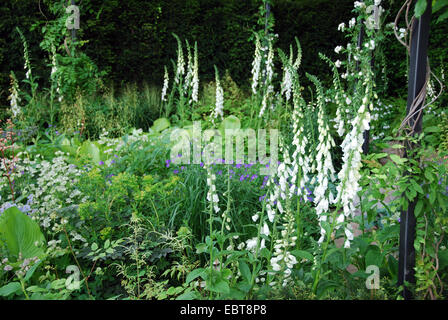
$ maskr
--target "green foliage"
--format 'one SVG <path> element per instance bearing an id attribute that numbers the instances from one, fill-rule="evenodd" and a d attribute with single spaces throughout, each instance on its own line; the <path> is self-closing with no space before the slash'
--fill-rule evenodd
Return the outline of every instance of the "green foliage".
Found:
<path id="1" fill-rule="evenodd" d="M 17 207 L 11 207 L 4 212 L 0 217 L 0 245 L 6 248 L 7 256 L 11 259 L 18 259 L 19 255 L 24 258 L 32 258 L 34 257 L 43 258 L 45 251 L 45 239 L 40 229 L 38 224 L 25 214 L 20 211 Z"/>

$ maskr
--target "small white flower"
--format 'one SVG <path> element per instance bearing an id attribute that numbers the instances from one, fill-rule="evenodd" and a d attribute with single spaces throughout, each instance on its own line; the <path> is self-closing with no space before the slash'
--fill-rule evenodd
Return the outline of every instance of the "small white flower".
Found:
<path id="1" fill-rule="evenodd" d="M 269 236 L 270 232 L 269 228 L 266 222 L 265 222 L 262 229 L 260 233 L 264 235 Z"/>
<path id="2" fill-rule="evenodd" d="M 353 28 L 356 24 L 356 20 L 357 19 L 353 18 L 349 21 L 349 28 Z"/>
<path id="3" fill-rule="evenodd" d="M 250 239 L 249 238 L 246 242 L 246 246 L 247 250 L 252 250 L 256 248 L 258 240 L 255 236 L 254 238 Z"/>

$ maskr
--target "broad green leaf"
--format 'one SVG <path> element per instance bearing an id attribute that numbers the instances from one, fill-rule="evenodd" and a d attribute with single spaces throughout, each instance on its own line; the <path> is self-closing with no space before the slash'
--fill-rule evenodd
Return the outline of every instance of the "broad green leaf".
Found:
<path id="1" fill-rule="evenodd" d="M 246 262 L 240 260 L 239 263 L 239 269 L 241 273 L 242 276 L 246 282 L 250 283 L 251 279 L 252 276 L 249 268 Z"/>
<path id="2" fill-rule="evenodd" d="M 98 164 L 101 160 L 100 150 L 98 146 L 93 142 L 89 141 L 85 141 L 82 145 L 78 150 L 78 155 L 80 156 L 87 157 L 91 159 L 93 163 Z"/>
<path id="3" fill-rule="evenodd" d="M 91 250 L 94 251 L 96 251 L 98 249 L 98 245 L 95 243 L 94 242 L 91 246 Z"/>
<path id="4" fill-rule="evenodd" d="M 441 14 L 437 20 L 437 23 L 439 23 L 443 21 L 448 18 L 448 10 L 447 10 L 442 14 Z"/>
<path id="5" fill-rule="evenodd" d="M 424 203 L 424 202 L 421 198 L 417 203 L 415 209 L 415 216 L 418 217 L 419 217 L 422 212 L 423 207 Z"/>
<path id="6" fill-rule="evenodd" d="M 436 193 L 434 189 L 431 189 L 431 190 L 429 194 L 429 200 L 431 205 L 433 205 L 436 199 Z"/>
<path id="7" fill-rule="evenodd" d="M 422 194 L 424 194 L 424 192 L 422 188 L 415 180 L 411 180 L 411 182 L 413 186 L 416 191 Z"/>
<path id="8" fill-rule="evenodd" d="M 199 268 L 192 271 L 187 275 L 185 283 L 188 284 L 195 279 L 199 277 L 203 274 L 205 270 L 203 268 Z"/>
<path id="9" fill-rule="evenodd" d="M 443 195 L 442 193 L 438 193 L 437 196 L 438 201 L 439 205 L 442 209 L 444 212 L 446 209 L 446 205 L 448 202 L 447 196 Z"/>
<path id="10" fill-rule="evenodd" d="M 444 7 L 448 5 L 448 0 L 435 0 L 437 1 L 433 1 L 433 3 L 432 12 L 435 13 Z"/>
<path id="11" fill-rule="evenodd" d="M 319 283 L 316 293 L 317 297 L 320 298 L 326 293 L 330 290 L 333 289 L 337 288 L 340 286 L 337 282 L 326 280 L 321 280 Z"/>
<path id="12" fill-rule="evenodd" d="M 213 283 L 207 282 L 206 287 L 209 290 L 218 293 L 225 293 L 223 294 L 229 293 L 230 289 L 228 282 L 223 279 L 217 279 L 217 281 Z"/>
<path id="13" fill-rule="evenodd" d="M 390 157 L 392 161 L 398 164 L 402 164 L 407 160 L 402 158 L 401 159 L 398 155 L 392 154 L 390 154 Z"/>
<path id="14" fill-rule="evenodd" d="M 27 291 L 32 293 L 43 292 L 49 291 L 47 289 L 36 286 L 31 286 L 26 288 L 26 292 Z"/>
<path id="15" fill-rule="evenodd" d="M 170 123 L 168 119 L 164 118 L 160 118 L 156 120 L 155 120 L 153 124 L 152 129 L 157 132 L 161 132 L 166 129 L 170 127 Z"/>
<path id="16" fill-rule="evenodd" d="M 422 16 L 426 9 L 427 5 L 427 0 L 418 0 L 415 6 L 414 14 L 416 18 L 418 18 Z"/>
<path id="17" fill-rule="evenodd" d="M 424 129 L 425 132 L 430 133 L 437 133 L 441 131 L 441 128 L 437 126 L 430 126 L 432 127 L 428 127 Z"/>
<path id="18" fill-rule="evenodd" d="M 19 282 L 11 282 L 0 288 L 0 296 L 8 296 L 14 293 L 15 293 L 21 289 L 21 286 Z"/>
<path id="19" fill-rule="evenodd" d="M 306 251 L 302 250 L 294 250 L 290 253 L 297 257 L 304 259 L 307 259 L 309 261 L 313 261 L 314 258 L 312 254 Z"/>
<path id="20" fill-rule="evenodd" d="M 199 254 L 206 252 L 207 252 L 207 245 L 204 243 L 200 243 L 196 245 L 196 253 Z"/>
<path id="21" fill-rule="evenodd" d="M 17 207 L 12 207 L 7 209 L 0 218 L 0 245 L 4 244 L 11 256 L 17 258 L 20 252 L 23 258 L 30 258 L 37 257 L 42 259 L 45 253 L 44 247 L 46 242 L 38 224 L 25 214 L 20 211 Z"/>
<path id="22" fill-rule="evenodd" d="M 41 263 L 42 261 L 40 260 L 32 266 L 28 271 L 25 276 L 24 281 L 28 281 L 32 276 Z"/>
<path id="23" fill-rule="evenodd" d="M 374 265 L 378 267 L 381 267 L 383 258 L 379 247 L 374 245 L 370 245 L 368 249 L 365 258 L 365 263 L 367 268 L 370 265 Z"/>
<path id="24" fill-rule="evenodd" d="M 176 298 L 176 300 L 193 300 L 197 299 L 197 294 L 195 292 L 191 291 L 187 292 L 186 292 Z"/>

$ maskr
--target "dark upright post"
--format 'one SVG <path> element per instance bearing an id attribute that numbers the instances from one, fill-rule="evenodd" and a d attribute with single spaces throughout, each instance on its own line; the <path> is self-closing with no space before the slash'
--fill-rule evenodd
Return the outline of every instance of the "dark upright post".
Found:
<path id="1" fill-rule="evenodd" d="M 426 82 L 427 60 L 427 50 L 428 46 L 432 1 L 427 0 L 427 8 L 425 12 L 419 19 L 415 19 L 412 25 L 412 33 L 410 53 L 410 62 L 407 105 L 407 115 L 409 113 L 412 103 L 422 89 Z M 398 285 L 403 285 L 404 288 L 402 294 L 405 299 L 412 299 L 412 294 L 404 282 L 408 282 L 411 284 L 415 283 L 415 250 L 414 245 L 416 221 L 414 212 L 416 201 L 409 203 L 408 209 L 401 212 L 400 229 L 399 261 L 398 280 Z M 417 113 L 410 121 L 410 125 L 415 127 L 414 135 L 422 132 L 422 116 Z M 424 99 L 421 103 L 417 108 L 423 107 Z"/>
<path id="2" fill-rule="evenodd" d="M 268 30 L 268 21 L 270 14 L 270 5 L 268 1 L 266 1 L 266 8 L 265 25 L 265 34 L 267 34 Z"/>
<path id="3" fill-rule="evenodd" d="M 76 28 L 72 28 L 71 31 L 72 41 L 75 42 L 76 40 Z M 71 0 L 71 5 L 76 5 L 75 0 Z"/>

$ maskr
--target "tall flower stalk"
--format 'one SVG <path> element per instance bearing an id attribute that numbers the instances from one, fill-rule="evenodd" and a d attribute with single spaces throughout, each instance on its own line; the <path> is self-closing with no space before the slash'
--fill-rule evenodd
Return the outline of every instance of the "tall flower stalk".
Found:
<path id="1" fill-rule="evenodd" d="M 220 82 L 219 73 L 217 68 L 215 64 L 214 69 L 215 67 L 215 80 L 216 84 L 215 103 L 215 108 L 212 113 L 212 120 L 214 123 L 214 120 L 218 118 L 223 119 L 224 100 L 224 96 L 223 89 Z"/>
<path id="2" fill-rule="evenodd" d="M 21 110 L 19 104 L 21 100 L 19 93 L 20 92 L 19 88 L 19 84 L 17 79 L 14 73 L 12 71 L 10 75 L 11 82 L 10 93 L 11 93 L 9 97 L 12 115 L 12 118 L 16 118 L 21 112 Z"/>
<path id="3" fill-rule="evenodd" d="M 319 220 L 321 232 L 321 236 L 317 243 L 322 243 L 325 237 L 326 231 L 321 222 L 327 222 L 330 201 L 333 200 L 333 196 L 329 188 L 329 181 L 334 181 L 335 177 L 335 172 L 332 161 L 330 149 L 335 146 L 334 140 L 331 136 L 328 121 L 325 116 L 323 89 L 321 83 L 315 76 L 307 75 L 311 81 L 315 84 L 317 92 L 317 97 L 318 119 L 317 118 L 319 136 L 318 137 L 319 142 L 317 147 L 316 164 L 316 169 L 317 173 L 316 182 L 317 184 L 314 191 L 314 201 L 316 205 L 316 213 Z"/>
<path id="4" fill-rule="evenodd" d="M 199 85 L 198 56 L 198 51 L 197 42 L 195 42 L 194 51 L 193 71 L 192 88 L 192 101 L 194 102 L 198 102 L 199 89 Z"/>
<path id="5" fill-rule="evenodd" d="M 25 76 L 26 78 L 25 82 L 29 83 L 31 90 L 31 98 L 29 102 L 31 104 L 35 102 L 36 98 L 37 89 L 38 85 L 33 76 L 32 69 L 30 61 L 29 53 L 28 44 L 25 37 L 21 31 L 17 26 L 16 28 L 17 32 L 18 32 L 22 42 L 24 49 L 24 68 L 26 72 Z"/>

